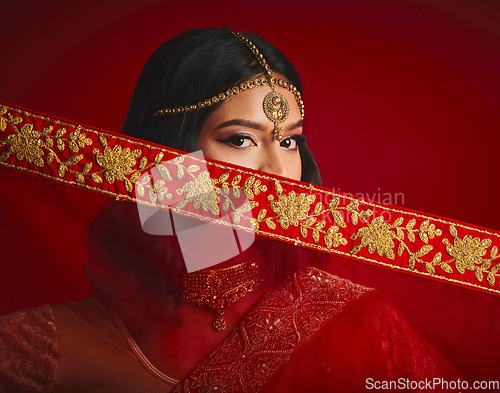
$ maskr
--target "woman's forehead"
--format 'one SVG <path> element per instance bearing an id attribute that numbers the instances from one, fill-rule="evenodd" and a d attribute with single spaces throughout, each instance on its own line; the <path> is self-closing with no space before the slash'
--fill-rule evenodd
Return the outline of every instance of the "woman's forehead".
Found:
<path id="1" fill-rule="evenodd" d="M 270 93 L 271 89 L 264 85 L 263 87 L 251 89 L 231 97 L 226 100 L 208 117 L 218 121 L 225 121 L 234 118 L 252 120 L 260 123 L 267 124 L 272 128 L 273 124 L 268 118 L 263 108 L 263 103 L 266 96 Z M 285 97 L 289 107 L 289 114 L 287 118 L 282 124 L 286 129 L 287 125 L 297 123 L 301 118 L 301 114 L 298 105 L 294 96 L 291 92 L 284 88 L 276 85 L 275 90 Z"/>

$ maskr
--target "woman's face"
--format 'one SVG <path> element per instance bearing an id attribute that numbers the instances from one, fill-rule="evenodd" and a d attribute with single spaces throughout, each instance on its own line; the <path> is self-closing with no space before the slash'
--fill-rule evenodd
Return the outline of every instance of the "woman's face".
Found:
<path id="1" fill-rule="evenodd" d="M 301 180 L 301 160 L 298 148 L 299 143 L 305 143 L 302 134 L 302 121 L 295 97 L 291 92 L 276 85 L 276 90 L 285 96 L 290 106 L 288 118 L 280 125 L 283 129 L 281 143 L 276 140 L 273 133 L 274 125 L 266 116 L 263 110 L 263 99 L 271 91 L 269 87 L 263 86 L 244 91 L 226 100 L 213 112 L 209 115 L 201 130 L 197 148 L 202 150 L 205 157 L 215 159 L 261 171 L 283 176 L 296 180 Z"/>

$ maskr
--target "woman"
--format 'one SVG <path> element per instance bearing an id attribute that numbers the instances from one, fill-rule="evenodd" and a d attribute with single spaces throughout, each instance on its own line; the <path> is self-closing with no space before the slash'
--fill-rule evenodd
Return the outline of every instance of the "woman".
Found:
<path id="1" fill-rule="evenodd" d="M 363 391 L 369 382 L 400 378 L 418 381 L 428 378 L 457 379 L 457 372 L 409 326 L 404 317 L 372 290 L 311 267 L 321 262 L 319 257 L 312 259 L 292 246 L 279 246 L 262 239 L 235 256 L 205 269 L 186 269 L 184 251 L 174 236 L 162 238 L 146 233 L 135 206 L 118 203 L 109 206 L 95 219 L 90 237 L 92 250 L 87 269 L 95 289 L 94 297 L 77 303 L 44 307 L 7 316 L 0 321 L 1 386 L 7 391 L 168 391 Z M 133 95 L 124 129 L 125 134 L 188 152 L 202 150 L 204 157 L 273 174 L 279 182 L 288 178 L 320 184 L 319 172 L 302 134 L 303 103 L 300 95 L 301 83 L 295 69 L 277 49 L 256 36 L 236 33 L 226 29 L 199 29 L 177 36 L 158 49 L 145 66 Z M 198 225 L 190 219 L 160 213 L 156 220 L 172 220 L 175 227 L 191 228 Z M 288 225 L 283 218 L 279 223 L 284 230 Z M 106 169 L 106 156 L 99 161 Z"/>

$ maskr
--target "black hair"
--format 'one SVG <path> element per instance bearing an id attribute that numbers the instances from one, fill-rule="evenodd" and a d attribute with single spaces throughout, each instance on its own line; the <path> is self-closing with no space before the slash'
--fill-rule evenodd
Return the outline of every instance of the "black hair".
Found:
<path id="1" fill-rule="evenodd" d="M 218 107 L 216 105 L 186 113 L 167 116 L 153 116 L 159 109 L 191 105 L 219 94 L 239 83 L 250 79 L 263 72 L 262 67 L 248 47 L 230 33 L 229 29 L 202 28 L 185 32 L 171 39 L 158 48 L 149 59 L 140 76 L 133 94 L 122 132 L 129 135 L 184 151 L 191 152 L 198 150 L 198 140 L 200 131 L 208 115 Z M 281 74 L 302 93 L 302 84 L 296 69 L 279 50 L 258 36 L 244 33 L 244 36 L 251 40 L 263 55 L 273 71 Z M 299 148 L 302 164 L 302 181 L 321 185 L 321 180 L 318 168 L 313 156 L 305 143 L 300 143 Z"/>

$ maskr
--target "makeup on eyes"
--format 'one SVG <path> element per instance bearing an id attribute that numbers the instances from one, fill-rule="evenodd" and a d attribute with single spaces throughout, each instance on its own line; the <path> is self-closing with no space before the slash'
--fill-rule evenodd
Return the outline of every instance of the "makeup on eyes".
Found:
<path id="1" fill-rule="evenodd" d="M 247 148 L 253 146 L 257 146 L 257 143 L 251 136 L 243 134 L 233 134 L 226 138 L 221 139 L 215 138 L 219 142 L 227 144 L 231 144 L 233 147 L 242 149 Z M 300 146 L 304 144 L 307 138 L 302 134 L 295 134 L 285 138 L 280 142 L 280 146 L 284 147 L 291 150 L 296 150 Z M 286 143 L 294 142 L 295 146 L 291 147 Z"/>
<path id="2" fill-rule="evenodd" d="M 239 148 L 246 148 L 251 146 L 251 145 L 256 146 L 257 144 L 253 139 L 253 138 L 247 135 L 239 134 L 234 134 L 224 139 L 222 139 L 214 138 L 218 141 L 222 143 L 228 144 L 232 144 L 234 147 Z M 251 143 L 252 144 L 248 146 L 244 146 L 246 140 L 250 142 L 246 142 L 247 143 Z"/>
<path id="3" fill-rule="evenodd" d="M 306 136 L 302 134 L 294 134 L 283 139 L 281 142 L 282 143 L 285 141 L 290 140 L 294 140 L 297 146 L 297 147 L 302 145 L 305 144 L 306 140 Z"/>

